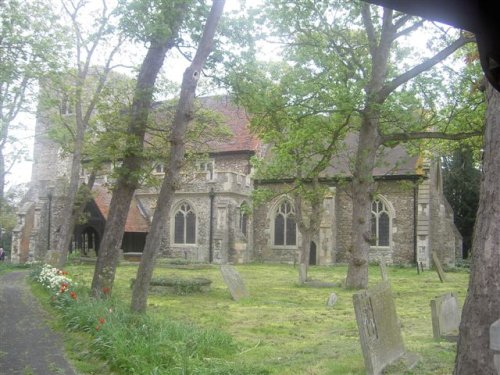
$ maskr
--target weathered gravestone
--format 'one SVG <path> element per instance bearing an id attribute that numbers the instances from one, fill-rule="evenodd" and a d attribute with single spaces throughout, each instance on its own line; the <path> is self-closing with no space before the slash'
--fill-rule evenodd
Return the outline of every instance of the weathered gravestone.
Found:
<path id="1" fill-rule="evenodd" d="M 494 353 L 494 365 L 498 375 L 500 375 L 500 319 L 491 324 L 490 329 L 490 348 Z"/>
<path id="2" fill-rule="evenodd" d="M 441 282 L 445 282 L 445 273 L 443 269 L 440 261 L 435 252 L 432 252 L 432 258 L 438 274 L 439 278 Z"/>
<path id="3" fill-rule="evenodd" d="M 410 358 L 405 351 L 394 303 L 389 282 L 384 281 L 367 290 L 359 292 L 353 295 L 353 300 L 355 312 L 366 371 L 367 375 L 378 375 L 388 366 L 401 359 L 407 361 L 407 365 L 410 367 L 416 363 L 416 358 Z"/>
<path id="4" fill-rule="evenodd" d="M 454 292 L 450 292 L 437 297 L 430 302 L 431 307 L 433 334 L 434 339 L 438 339 L 443 338 L 450 341 L 456 341 L 458 337 L 461 314 L 456 294 Z"/>
<path id="5" fill-rule="evenodd" d="M 380 260 L 379 262 L 379 266 L 381 274 L 382 279 L 383 281 L 387 281 L 388 280 L 387 271 L 386 265 L 384 260 Z"/>
<path id="6" fill-rule="evenodd" d="M 331 293 L 326 303 L 327 308 L 329 308 L 333 307 L 336 303 L 338 299 L 336 293 Z"/>
<path id="7" fill-rule="evenodd" d="M 249 297 L 249 294 L 242 279 L 240 275 L 234 267 L 230 265 L 221 265 L 220 268 L 224 281 L 228 287 L 230 292 L 233 299 L 237 301 L 242 298 Z"/>

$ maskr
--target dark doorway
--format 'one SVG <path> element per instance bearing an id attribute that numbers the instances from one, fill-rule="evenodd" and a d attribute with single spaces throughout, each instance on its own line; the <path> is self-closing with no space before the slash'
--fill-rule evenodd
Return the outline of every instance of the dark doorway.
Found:
<path id="1" fill-rule="evenodd" d="M 310 245 L 309 263 L 309 265 L 316 265 L 317 263 L 316 257 L 317 259 L 316 250 L 316 245 L 314 241 L 312 241 Z"/>
<path id="2" fill-rule="evenodd" d="M 96 255 L 98 251 L 100 240 L 98 232 L 92 227 L 88 227 L 84 229 L 84 230 L 77 239 L 76 248 L 80 249 L 82 255 L 87 256 L 92 255 Z"/>

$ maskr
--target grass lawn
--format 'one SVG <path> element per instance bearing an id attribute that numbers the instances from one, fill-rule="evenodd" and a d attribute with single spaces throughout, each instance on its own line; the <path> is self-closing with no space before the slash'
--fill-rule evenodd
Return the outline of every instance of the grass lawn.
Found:
<path id="1" fill-rule="evenodd" d="M 148 313 L 159 319 L 174 319 L 192 323 L 203 328 L 213 328 L 229 333 L 238 345 L 238 353 L 231 358 L 235 363 L 258 364 L 274 374 L 365 374 L 352 301 L 353 292 L 339 287 L 324 289 L 300 287 L 296 284 L 298 269 L 288 265 L 272 265 L 251 264 L 236 266 L 242 276 L 251 295 L 248 299 L 237 302 L 232 300 L 217 266 L 183 268 L 168 266 L 158 266 L 153 277 L 177 277 L 181 278 L 204 277 L 213 280 L 211 292 L 186 295 L 150 295 Z M 388 275 L 392 285 L 397 311 L 402 327 L 403 338 L 407 350 L 419 354 L 422 358 L 417 367 L 406 374 L 452 374 L 456 344 L 443 341 L 433 341 L 430 307 L 430 301 L 434 296 L 450 291 L 456 291 L 462 304 L 464 299 L 469 275 L 465 272 L 447 273 L 447 281 L 442 284 L 434 271 L 428 271 L 418 275 L 415 269 L 388 267 Z M 137 266 L 123 265 L 118 268 L 113 295 L 127 304 L 131 300 L 130 279 L 135 278 Z M 315 266 L 310 268 L 310 277 L 316 280 L 339 282 L 346 276 L 346 266 L 323 267 Z M 90 265 L 71 265 L 66 268 L 74 280 L 85 285 L 90 285 L 94 267 Z M 369 270 L 371 286 L 380 280 L 379 268 L 373 265 Z M 338 301 L 333 308 L 327 309 L 325 304 L 331 292 L 338 294 Z"/>

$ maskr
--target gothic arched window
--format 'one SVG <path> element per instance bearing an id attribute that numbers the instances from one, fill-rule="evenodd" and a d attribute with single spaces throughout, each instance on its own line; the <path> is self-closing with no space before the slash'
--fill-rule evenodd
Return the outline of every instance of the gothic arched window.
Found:
<path id="1" fill-rule="evenodd" d="M 283 201 L 277 208 L 275 213 L 274 220 L 274 245 L 285 246 L 296 246 L 296 228 L 295 215 L 293 207 L 289 201 Z"/>
<path id="2" fill-rule="evenodd" d="M 175 213 L 174 224 L 174 243 L 179 244 L 196 244 L 196 216 L 191 207 L 188 203 L 182 203 L 178 208 Z"/>
<path id="3" fill-rule="evenodd" d="M 243 202 L 240 207 L 240 219 L 239 223 L 240 231 L 245 237 L 247 237 L 248 215 L 248 206 L 246 202 Z"/>
<path id="4" fill-rule="evenodd" d="M 390 231 L 391 221 L 389 211 L 387 206 L 384 201 L 379 198 L 376 198 L 372 203 L 371 220 L 372 246 L 390 246 Z"/>

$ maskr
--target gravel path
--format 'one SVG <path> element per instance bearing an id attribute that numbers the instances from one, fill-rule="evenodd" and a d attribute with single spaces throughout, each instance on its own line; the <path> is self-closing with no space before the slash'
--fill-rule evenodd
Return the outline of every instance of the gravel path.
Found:
<path id="1" fill-rule="evenodd" d="M 75 371 L 64 356 L 62 338 L 51 330 L 47 323 L 49 317 L 32 294 L 26 282 L 27 271 L 20 272 L 10 272 L 0 275 L 0 375 L 76 375 Z"/>

